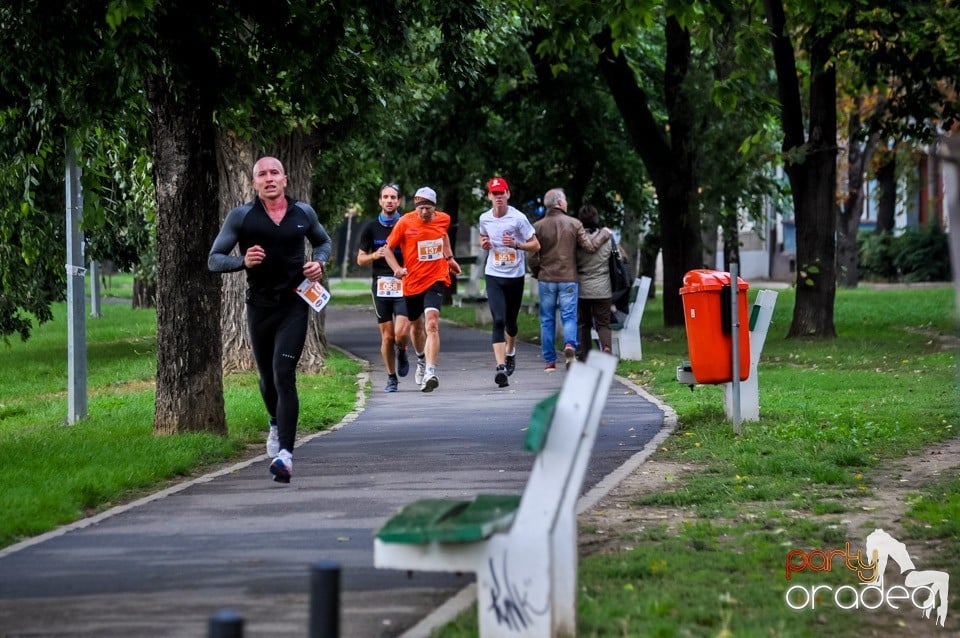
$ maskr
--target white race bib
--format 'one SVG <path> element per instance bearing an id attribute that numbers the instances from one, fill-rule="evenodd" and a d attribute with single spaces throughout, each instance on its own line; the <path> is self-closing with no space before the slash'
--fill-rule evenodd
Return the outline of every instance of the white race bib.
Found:
<path id="1" fill-rule="evenodd" d="M 394 277 L 382 276 L 377 278 L 376 291 L 376 297 L 397 298 L 403 296 L 402 287 L 402 281 Z"/>
<path id="2" fill-rule="evenodd" d="M 439 238 L 434 240 L 422 240 L 417 243 L 418 260 L 422 262 L 439 260 L 443 259 L 443 239 Z"/>
<path id="3" fill-rule="evenodd" d="M 327 304 L 331 297 L 330 293 L 318 282 L 313 282 L 306 278 L 296 289 L 297 294 L 302 297 L 312 309 L 318 312 Z"/>

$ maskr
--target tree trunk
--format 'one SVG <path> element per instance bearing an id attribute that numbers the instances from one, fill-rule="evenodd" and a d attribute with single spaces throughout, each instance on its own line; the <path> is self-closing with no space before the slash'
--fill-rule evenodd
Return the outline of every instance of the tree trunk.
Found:
<path id="1" fill-rule="evenodd" d="M 797 250 L 797 288 L 793 320 L 787 336 L 835 337 L 833 316 L 836 286 L 836 234 L 837 214 L 835 199 L 836 185 L 836 72 L 826 64 L 829 60 L 829 42 L 818 40 L 810 47 L 809 132 L 805 140 L 803 127 L 804 115 L 800 96 L 799 75 L 792 45 L 786 31 L 786 21 L 782 0 L 764 0 L 764 6 L 772 40 L 772 47 L 776 69 L 784 140 L 781 148 L 788 159 L 785 169 L 791 185 L 795 211 Z M 801 159 L 790 161 L 791 155 L 799 153 L 802 148 L 804 152 Z"/>
<path id="2" fill-rule="evenodd" d="M 300 201 L 310 203 L 312 199 L 312 185 L 315 148 L 310 147 L 305 136 L 300 131 L 289 134 L 274 145 L 276 150 L 267 152 L 277 157 L 284 164 L 288 177 L 288 195 Z M 325 326 L 326 310 L 319 313 L 311 311 L 306 340 L 299 366 L 299 370 L 310 373 L 315 373 L 323 369 L 327 345 L 325 334 Z M 329 275 L 332 264 L 324 264 L 323 276 L 321 282 L 329 290 Z M 308 244 L 304 247 L 308 254 L 312 249 Z"/>
<path id="3" fill-rule="evenodd" d="M 143 279 L 135 277 L 133 281 L 132 301 L 131 306 L 134 309 L 138 309 L 155 308 L 157 291 L 155 284 L 147 283 Z"/>
<path id="4" fill-rule="evenodd" d="M 690 200 L 689 182 L 693 179 L 691 173 L 679 170 L 670 175 L 665 187 L 657 186 L 658 204 L 660 221 L 663 262 L 663 289 L 662 293 L 664 326 L 681 326 L 685 325 L 682 299 L 679 292 L 683 284 L 683 277 L 688 271 L 704 267 L 699 215 Z"/>
<path id="5" fill-rule="evenodd" d="M 600 72 L 615 101 L 633 145 L 651 176 L 658 198 L 659 237 L 663 256 L 663 317 L 665 326 L 684 326 L 684 312 L 679 292 L 685 272 L 703 266 L 700 213 L 696 205 L 695 144 L 690 135 L 693 129 L 692 110 L 686 97 L 683 85 L 690 65 L 691 45 L 689 33 L 673 18 L 668 18 L 666 25 L 667 58 L 665 66 L 664 89 L 669 119 L 669 141 L 651 112 L 646 94 L 637 83 L 636 76 L 621 51 L 613 53 L 612 34 L 606 29 L 593 39 L 601 51 L 598 62 Z"/>
<path id="6" fill-rule="evenodd" d="M 878 167 L 876 171 L 876 178 L 878 189 L 877 222 L 876 233 L 893 233 L 895 224 L 896 206 L 896 151 L 884 148 L 879 157 Z"/>
<path id="7" fill-rule="evenodd" d="M 836 75 L 834 69 L 826 67 L 827 57 L 822 43 L 811 50 L 810 122 L 805 162 L 788 164 L 787 171 L 793 191 L 797 238 L 797 290 L 792 323 L 787 337 L 835 337 L 834 310 L 836 287 L 836 136 Z"/>
<path id="8" fill-rule="evenodd" d="M 637 276 L 648 276 L 651 280 L 650 291 L 649 298 L 654 298 L 656 293 L 656 287 L 654 283 L 656 280 L 656 259 L 661 250 L 659 234 L 647 233 L 644 237 L 638 248 L 637 269 L 636 267 Z"/>
<path id="9" fill-rule="evenodd" d="M 227 434 L 221 368 L 220 310 L 220 278 L 206 269 L 207 254 L 219 228 L 217 212 L 211 204 L 217 201 L 217 175 L 212 112 L 204 109 L 198 95 L 173 96 L 163 78 L 153 77 L 147 82 L 157 201 L 157 373 L 154 432 L 158 434 L 204 431 L 222 435 Z"/>
<path id="10" fill-rule="evenodd" d="M 210 14 L 209 0 L 169 1 L 157 18 L 154 47 L 158 72 L 145 78 L 146 97 L 150 106 L 149 127 L 157 201 L 156 221 L 157 345 L 157 374 L 154 432 L 160 434 L 202 431 L 227 435 L 221 367 L 220 302 L 220 277 L 206 268 L 208 251 L 219 229 L 219 214 L 215 207 L 218 194 L 213 103 L 216 97 L 217 57 L 205 44 L 204 26 L 196 17 Z"/>
<path id="11" fill-rule="evenodd" d="M 855 288 L 859 281 L 857 239 L 864 202 L 864 177 L 879 139 L 876 134 L 870 136 L 862 146 L 858 141 L 861 122 L 859 115 L 860 100 L 856 99 L 854 108 L 855 110 L 849 119 L 847 138 L 848 149 L 847 160 L 847 191 L 840 206 L 837 224 L 837 258 L 838 282 L 842 287 Z"/>
<path id="12" fill-rule="evenodd" d="M 221 274 L 222 296 L 222 307 L 221 326 L 223 349 L 222 370 L 226 373 L 255 369 L 246 321 L 245 291 L 247 286 L 245 271 Z M 252 198 L 254 192 L 252 184 L 252 167 L 256 160 L 252 144 L 239 138 L 231 132 L 217 131 L 217 158 L 219 182 L 219 208 L 221 215 L 221 223 L 229 211 Z M 234 254 L 240 253 L 235 247 Z"/>

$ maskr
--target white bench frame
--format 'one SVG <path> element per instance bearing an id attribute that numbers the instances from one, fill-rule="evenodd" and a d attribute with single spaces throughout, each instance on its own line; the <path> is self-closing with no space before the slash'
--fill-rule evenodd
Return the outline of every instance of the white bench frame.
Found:
<path id="1" fill-rule="evenodd" d="M 742 421 L 760 421 L 758 372 L 759 362 L 772 319 L 778 293 L 767 289 L 758 291 L 751 312 L 749 337 L 750 341 L 750 365 L 748 378 L 739 382 L 740 394 L 740 417 Z M 728 420 L 734 421 L 733 382 L 722 383 L 724 390 L 724 405 L 725 415 Z M 692 389 L 696 382 L 689 362 L 685 362 L 677 368 L 677 381 L 689 385 Z"/>
<path id="2" fill-rule="evenodd" d="M 752 315 L 751 320 L 752 326 L 749 332 L 750 348 L 750 365 L 748 379 L 739 382 L 740 398 L 740 418 L 744 421 L 760 421 L 758 373 L 759 361 L 771 323 L 778 294 L 776 291 L 763 289 L 758 292 L 751 310 Z M 730 420 L 734 420 L 733 391 L 733 383 L 724 383 L 724 406 L 726 418 Z"/>
<path id="3" fill-rule="evenodd" d="M 629 305 L 629 311 L 621 329 L 612 330 L 612 353 L 621 359 L 638 361 L 642 359 L 642 355 L 640 331 L 640 326 L 651 284 L 651 278 L 646 276 L 636 278 L 632 287 L 638 288 L 635 301 Z"/>
<path id="4" fill-rule="evenodd" d="M 476 573 L 480 637 L 492 637 L 506 635 L 529 638 L 548 638 L 559 635 L 575 635 L 577 598 L 577 530 L 575 509 L 617 363 L 616 357 L 593 350 L 585 363 L 574 362 L 565 377 L 543 448 L 536 458 L 510 529 L 477 542 L 413 544 L 374 541 L 374 567 L 390 569 Z"/>

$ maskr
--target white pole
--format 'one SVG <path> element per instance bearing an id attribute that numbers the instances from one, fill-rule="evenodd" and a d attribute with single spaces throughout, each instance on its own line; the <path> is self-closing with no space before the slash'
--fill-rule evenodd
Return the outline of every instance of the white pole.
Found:
<path id="1" fill-rule="evenodd" d="M 344 251 L 341 274 L 341 280 L 346 280 L 349 260 L 353 212 L 352 210 L 347 212 L 347 225 Z"/>
<path id="2" fill-rule="evenodd" d="M 739 270 L 737 262 L 730 262 L 731 304 L 731 334 L 732 356 L 732 379 L 731 384 L 734 434 L 741 435 L 741 427 L 739 357 L 739 335 L 738 288 Z"/>
<path id="3" fill-rule="evenodd" d="M 84 277 L 86 273 L 83 246 L 83 235 L 80 229 L 83 203 L 80 178 L 81 173 L 76 160 L 76 151 L 68 141 L 66 146 L 65 171 L 66 242 L 68 349 L 68 412 L 67 423 L 72 424 L 87 416 L 87 380 L 85 326 L 85 300 Z"/>
<path id="4" fill-rule="evenodd" d="M 960 131 L 954 131 L 941 138 L 939 148 L 938 156 L 943 160 L 942 165 L 944 200 L 948 216 L 948 233 L 953 273 L 956 311 L 960 314 Z"/>
<path id="5" fill-rule="evenodd" d="M 760 290 L 757 294 L 752 310 L 750 322 L 750 370 L 748 378 L 740 383 L 740 409 L 741 421 L 758 421 L 760 417 L 759 408 L 758 366 L 772 318 L 777 296 L 777 292 L 770 290 Z M 733 419 L 733 408 L 732 383 L 724 383 L 724 406 L 726 418 Z"/>
<path id="6" fill-rule="evenodd" d="M 90 316 L 96 318 L 102 318 L 100 292 L 100 267 L 97 261 L 90 261 L 90 291 L 91 307 Z"/>

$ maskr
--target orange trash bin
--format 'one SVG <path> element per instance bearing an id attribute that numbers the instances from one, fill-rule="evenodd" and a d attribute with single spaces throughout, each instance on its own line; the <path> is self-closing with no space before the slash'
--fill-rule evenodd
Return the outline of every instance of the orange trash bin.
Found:
<path id="1" fill-rule="evenodd" d="M 683 301 L 686 332 L 692 372 L 697 383 L 711 384 L 732 382 L 732 335 L 730 311 L 730 273 L 705 269 L 699 269 L 686 272 L 680 292 Z M 747 283 L 738 277 L 739 359 L 740 381 L 746 380 L 749 376 L 750 361 L 749 326 L 747 311 Z"/>

